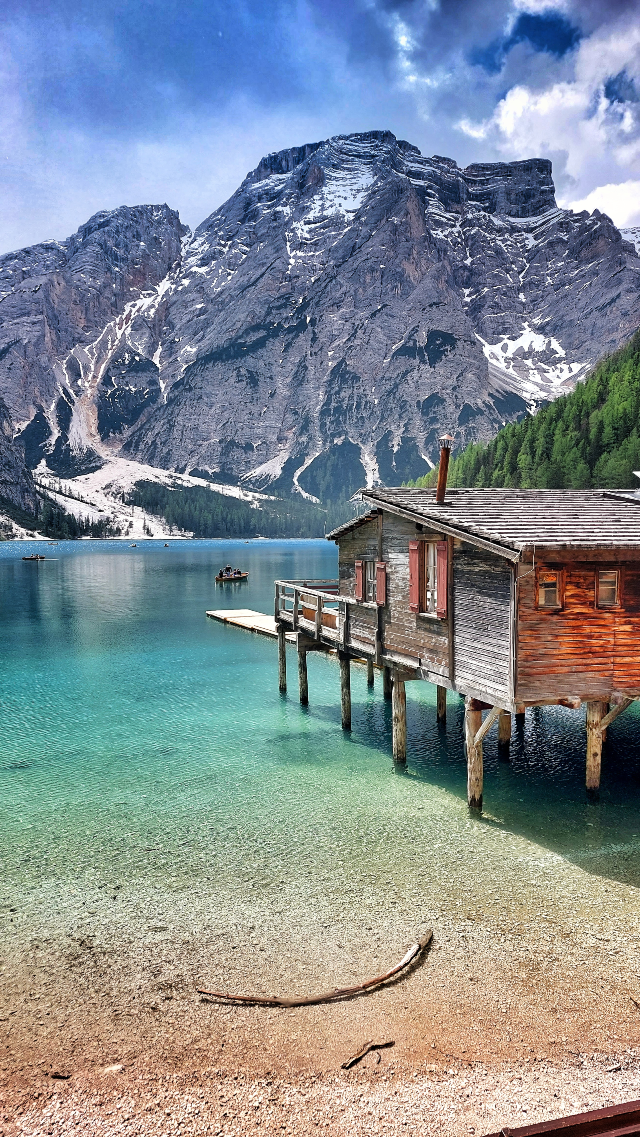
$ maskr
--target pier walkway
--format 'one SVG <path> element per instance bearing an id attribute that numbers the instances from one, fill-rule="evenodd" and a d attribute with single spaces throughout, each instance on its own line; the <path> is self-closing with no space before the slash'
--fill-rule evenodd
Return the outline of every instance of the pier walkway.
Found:
<path id="1" fill-rule="evenodd" d="M 206 610 L 207 617 L 256 633 L 277 639 L 277 630 L 274 616 L 247 609 Z M 295 642 L 296 636 L 292 632 L 286 637 L 289 642 Z"/>

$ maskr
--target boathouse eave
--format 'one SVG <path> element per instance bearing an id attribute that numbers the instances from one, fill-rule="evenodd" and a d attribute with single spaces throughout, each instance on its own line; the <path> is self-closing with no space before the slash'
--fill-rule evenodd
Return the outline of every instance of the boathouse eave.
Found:
<path id="1" fill-rule="evenodd" d="M 338 527 L 326 535 L 327 541 L 335 541 L 349 532 L 377 518 L 379 511 L 378 507 L 359 517 L 354 518 Z"/>
<path id="2" fill-rule="evenodd" d="M 464 527 L 453 524 L 449 521 L 445 521 L 439 512 L 425 510 L 418 512 L 406 509 L 381 499 L 379 503 L 379 508 L 419 524 L 431 523 L 434 529 L 447 535 L 467 542 L 504 558 L 513 563 L 520 560 L 522 549 L 509 547 L 499 542 L 481 536 Z M 374 502 L 379 500 L 369 491 L 362 490 L 362 496 Z M 334 534 L 340 534 L 341 530 L 335 530 Z M 346 530 L 349 526 L 343 526 L 342 530 Z"/>

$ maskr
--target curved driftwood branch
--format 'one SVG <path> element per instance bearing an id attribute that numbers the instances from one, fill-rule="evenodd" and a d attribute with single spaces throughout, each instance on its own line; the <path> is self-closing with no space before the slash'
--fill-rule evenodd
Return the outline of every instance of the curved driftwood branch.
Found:
<path id="1" fill-rule="evenodd" d="M 254 995 L 240 995 L 197 988 L 198 994 L 225 1000 L 270 1006 L 293 1007 L 323 1003 L 358 994 L 366 990 L 384 983 L 406 969 L 428 945 L 432 941 L 433 932 L 430 928 L 419 941 L 413 944 L 399 964 L 384 974 L 360 984 L 350 987 L 340 988 L 318 995 L 296 998 L 283 998 Z"/>

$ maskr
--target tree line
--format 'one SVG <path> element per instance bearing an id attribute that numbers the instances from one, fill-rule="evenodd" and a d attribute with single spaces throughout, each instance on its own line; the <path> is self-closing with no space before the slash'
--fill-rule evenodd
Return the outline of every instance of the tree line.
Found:
<path id="1" fill-rule="evenodd" d="M 352 508 L 348 502 L 325 509 L 310 502 L 295 499 L 261 500 L 257 509 L 251 503 L 201 487 L 167 487 L 154 482 L 141 480 L 137 482 L 127 497 L 127 504 L 142 508 L 149 513 L 163 518 L 168 525 L 179 530 L 190 531 L 197 538 L 263 536 L 272 538 L 319 537 L 351 516 Z"/>
<path id="2" fill-rule="evenodd" d="M 472 444 L 451 460 L 448 483 L 451 487 L 505 487 L 565 489 L 609 488 L 614 489 L 640 488 L 633 470 L 640 470 L 640 438 L 638 432 L 640 417 L 640 331 L 625 346 L 599 362 L 584 382 L 578 384 L 574 391 L 541 408 L 537 414 L 503 427 L 491 442 Z M 423 487 L 434 485 L 437 479 L 436 470 L 410 484 Z"/>

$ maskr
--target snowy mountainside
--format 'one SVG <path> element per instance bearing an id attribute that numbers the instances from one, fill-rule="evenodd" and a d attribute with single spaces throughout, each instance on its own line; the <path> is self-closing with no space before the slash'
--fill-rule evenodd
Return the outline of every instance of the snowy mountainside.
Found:
<path id="1" fill-rule="evenodd" d="M 636 253 L 640 253 L 640 226 L 636 226 L 628 228 L 619 229 L 623 240 L 627 241 L 634 246 Z"/>
<path id="2" fill-rule="evenodd" d="M 557 209 L 549 161 L 539 159 L 459 168 L 451 158 L 427 157 L 386 131 L 330 139 L 266 156 L 230 199 L 189 235 L 168 206 L 101 213 L 61 247 L 40 246 L 0 259 L 0 279 L 13 285 L 0 302 L 0 388 L 13 414 L 31 467 L 43 461 L 60 476 L 93 471 L 116 457 L 272 492 L 295 490 L 310 498 L 329 500 L 365 483 L 394 483 L 422 474 L 437 457 L 437 436 L 446 429 L 460 444 L 493 436 L 503 423 L 571 388 L 601 355 L 618 347 L 640 324 L 640 260 L 630 234 L 624 239 L 607 216 Z M 26 284 L 14 285 L 19 266 Z M 12 319 L 3 317 L 9 299 Z"/>
<path id="3" fill-rule="evenodd" d="M 97 521 L 107 518 L 129 538 L 142 540 L 146 537 L 193 536 L 189 531 L 182 530 L 178 532 L 157 516 L 127 502 L 138 481 L 153 482 L 171 489 L 198 487 L 244 501 L 253 508 L 260 509 L 261 502 L 274 500 L 263 494 L 247 491 L 240 487 L 218 484 L 209 480 L 168 471 L 115 456 L 104 461 L 100 468 L 71 477 L 54 476 L 43 459 L 34 473 L 34 481 L 57 505 L 80 520 Z"/>

